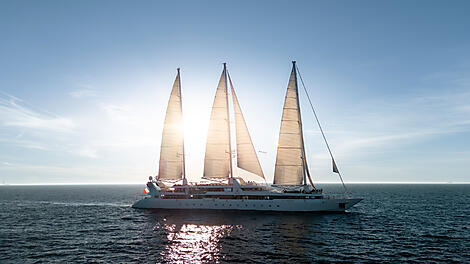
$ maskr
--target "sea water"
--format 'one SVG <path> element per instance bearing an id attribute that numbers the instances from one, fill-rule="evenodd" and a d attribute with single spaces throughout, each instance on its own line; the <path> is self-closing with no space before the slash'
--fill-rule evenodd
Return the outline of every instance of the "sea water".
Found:
<path id="1" fill-rule="evenodd" d="M 202 211 L 190 210 L 180 211 L 132 209 L 131 204 L 140 198 L 144 185 L 48 186 L 0 186 L 0 263 L 87 263 L 92 262 L 115 263 L 223 263 L 227 262 L 248 263 L 288 263 L 343 262 L 373 263 L 382 262 L 470 263 L 470 185 L 443 184 L 439 185 L 382 185 L 376 184 L 362 185 L 348 185 L 352 195 L 365 199 L 346 213 L 327 214 L 238 211 Z M 322 185 L 323 190 L 332 193 L 341 193 L 341 185 Z"/>

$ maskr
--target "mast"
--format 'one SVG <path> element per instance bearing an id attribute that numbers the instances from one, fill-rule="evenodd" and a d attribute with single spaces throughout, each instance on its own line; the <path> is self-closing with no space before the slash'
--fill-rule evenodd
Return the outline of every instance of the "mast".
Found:
<path id="1" fill-rule="evenodd" d="M 309 169 L 307 164 L 305 148 L 303 132 L 303 126 L 301 116 L 299 99 L 298 92 L 297 71 L 296 61 L 293 61 L 294 72 L 295 76 L 295 82 L 297 94 L 298 110 L 299 126 L 301 145 L 301 152 L 303 172 L 303 184 L 307 186 L 307 177 L 309 181 L 313 188 L 315 188 L 309 172 Z"/>
<path id="2" fill-rule="evenodd" d="M 180 107 L 182 128 L 183 139 L 182 140 L 182 171 L 183 181 L 183 185 L 186 185 L 187 183 L 186 175 L 185 170 L 185 157 L 184 138 L 184 118 L 182 106 L 182 98 L 181 85 L 180 68 L 177 68 L 177 72 L 179 85 L 180 103 Z"/>
<path id="3" fill-rule="evenodd" d="M 229 170 L 230 174 L 230 178 L 233 178 L 232 157 L 231 137 L 230 120 L 229 107 L 227 110 L 227 119 L 228 137 L 229 147 L 230 163 Z M 225 93 L 227 94 L 226 98 L 226 102 L 227 106 L 229 105 L 228 96 L 227 76 L 226 64 L 227 63 L 223 63 L 224 69 L 223 68 L 224 73 L 225 85 Z"/>
<path id="4" fill-rule="evenodd" d="M 301 161 L 302 167 L 302 171 L 303 185 L 306 185 L 305 161 L 305 155 L 303 137 L 302 121 L 301 119 L 300 106 L 298 90 L 297 74 L 296 67 L 296 61 L 292 61 L 293 67 L 294 80 L 295 84 L 295 88 L 297 104 L 297 111 L 299 131 L 299 138 L 301 149 L 301 154 L 300 152 L 302 163 Z"/>

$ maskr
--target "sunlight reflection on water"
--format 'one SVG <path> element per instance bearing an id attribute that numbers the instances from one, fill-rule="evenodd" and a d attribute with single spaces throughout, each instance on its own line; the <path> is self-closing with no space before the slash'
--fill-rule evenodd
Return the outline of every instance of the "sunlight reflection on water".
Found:
<path id="1" fill-rule="evenodd" d="M 160 246 L 157 262 L 174 263 L 206 263 L 235 262 L 243 261 L 258 262 L 267 257 L 273 258 L 283 261 L 296 254 L 305 257 L 310 254 L 300 242 L 305 242 L 309 245 L 311 235 L 314 228 L 308 224 L 324 220 L 323 215 L 314 215 L 252 212 L 191 212 L 147 211 L 146 214 L 152 224 L 153 237 Z"/>
<path id="2" fill-rule="evenodd" d="M 215 263 L 219 262 L 220 245 L 219 242 L 222 237 L 229 236 L 234 226 L 226 225 L 207 225 L 185 224 L 181 225 L 169 224 L 165 224 L 161 225 L 157 224 L 154 229 L 164 228 L 167 233 L 167 238 L 169 243 L 166 247 L 165 252 L 162 252 L 165 260 L 172 263 L 177 262 L 205 263 L 210 262 Z"/>

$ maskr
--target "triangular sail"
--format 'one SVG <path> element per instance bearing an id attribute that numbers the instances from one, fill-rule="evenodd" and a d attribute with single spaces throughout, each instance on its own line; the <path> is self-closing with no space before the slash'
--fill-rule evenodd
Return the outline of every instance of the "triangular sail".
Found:
<path id="1" fill-rule="evenodd" d="M 274 184 L 285 185 L 299 185 L 303 183 L 305 176 L 304 157 L 303 138 L 301 126 L 301 121 L 296 74 L 294 63 L 289 81 L 285 98 L 281 123 L 277 153 L 274 178 Z"/>
<path id="2" fill-rule="evenodd" d="M 230 84 L 234 108 L 236 131 L 237 158 L 237 164 L 239 168 L 243 169 L 264 178 L 264 175 L 261 167 L 254 147 L 243 115 L 231 80 L 230 75 L 228 76 Z"/>
<path id="3" fill-rule="evenodd" d="M 168 104 L 163 128 L 160 155 L 158 179 L 161 180 L 179 180 L 183 178 L 184 172 L 183 163 L 184 165 L 184 145 L 183 126 L 182 103 L 181 96 L 180 73 L 178 68 L 178 73 L 173 86 Z"/>
<path id="4" fill-rule="evenodd" d="M 229 178 L 231 171 L 231 157 L 230 134 L 230 130 L 227 87 L 226 78 L 226 70 L 224 65 L 224 70 L 220 78 L 212 108 L 208 134 L 207 138 L 204 165 L 204 178 L 219 178 L 224 179 Z"/>

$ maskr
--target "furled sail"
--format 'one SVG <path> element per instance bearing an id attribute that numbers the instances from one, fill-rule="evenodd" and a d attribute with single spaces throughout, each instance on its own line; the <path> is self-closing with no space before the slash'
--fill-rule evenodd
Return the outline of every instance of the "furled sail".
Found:
<path id="1" fill-rule="evenodd" d="M 237 158 L 237 163 L 238 167 L 245 170 L 264 178 L 264 175 L 261 167 L 254 147 L 246 124 L 231 80 L 230 75 L 228 75 L 229 80 L 230 84 L 233 102 L 235 118 L 236 132 Z"/>
<path id="2" fill-rule="evenodd" d="M 179 180 L 183 178 L 184 174 L 184 147 L 183 124 L 182 106 L 181 91 L 180 72 L 178 68 L 178 73 L 174 82 L 168 104 L 163 128 L 160 155 L 158 179 L 161 180 Z"/>
<path id="3" fill-rule="evenodd" d="M 206 148 L 204 166 L 204 178 L 229 178 L 231 171 L 231 157 L 230 134 L 230 130 L 228 102 L 228 96 L 226 74 L 226 69 L 224 64 L 224 69 L 220 78 L 213 104 L 211 114 L 209 127 L 206 144 Z"/>
<path id="4" fill-rule="evenodd" d="M 298 93 L 295 64 L 294 63 L 289 81 L 285 98 L 281 123 L 277 153 L 274 178 L 274 184 L 283 185 L 298 185 L 302 184 L 305 177 L 304 157 L 303 138 L 301 126 L 301 120 Z"/>

